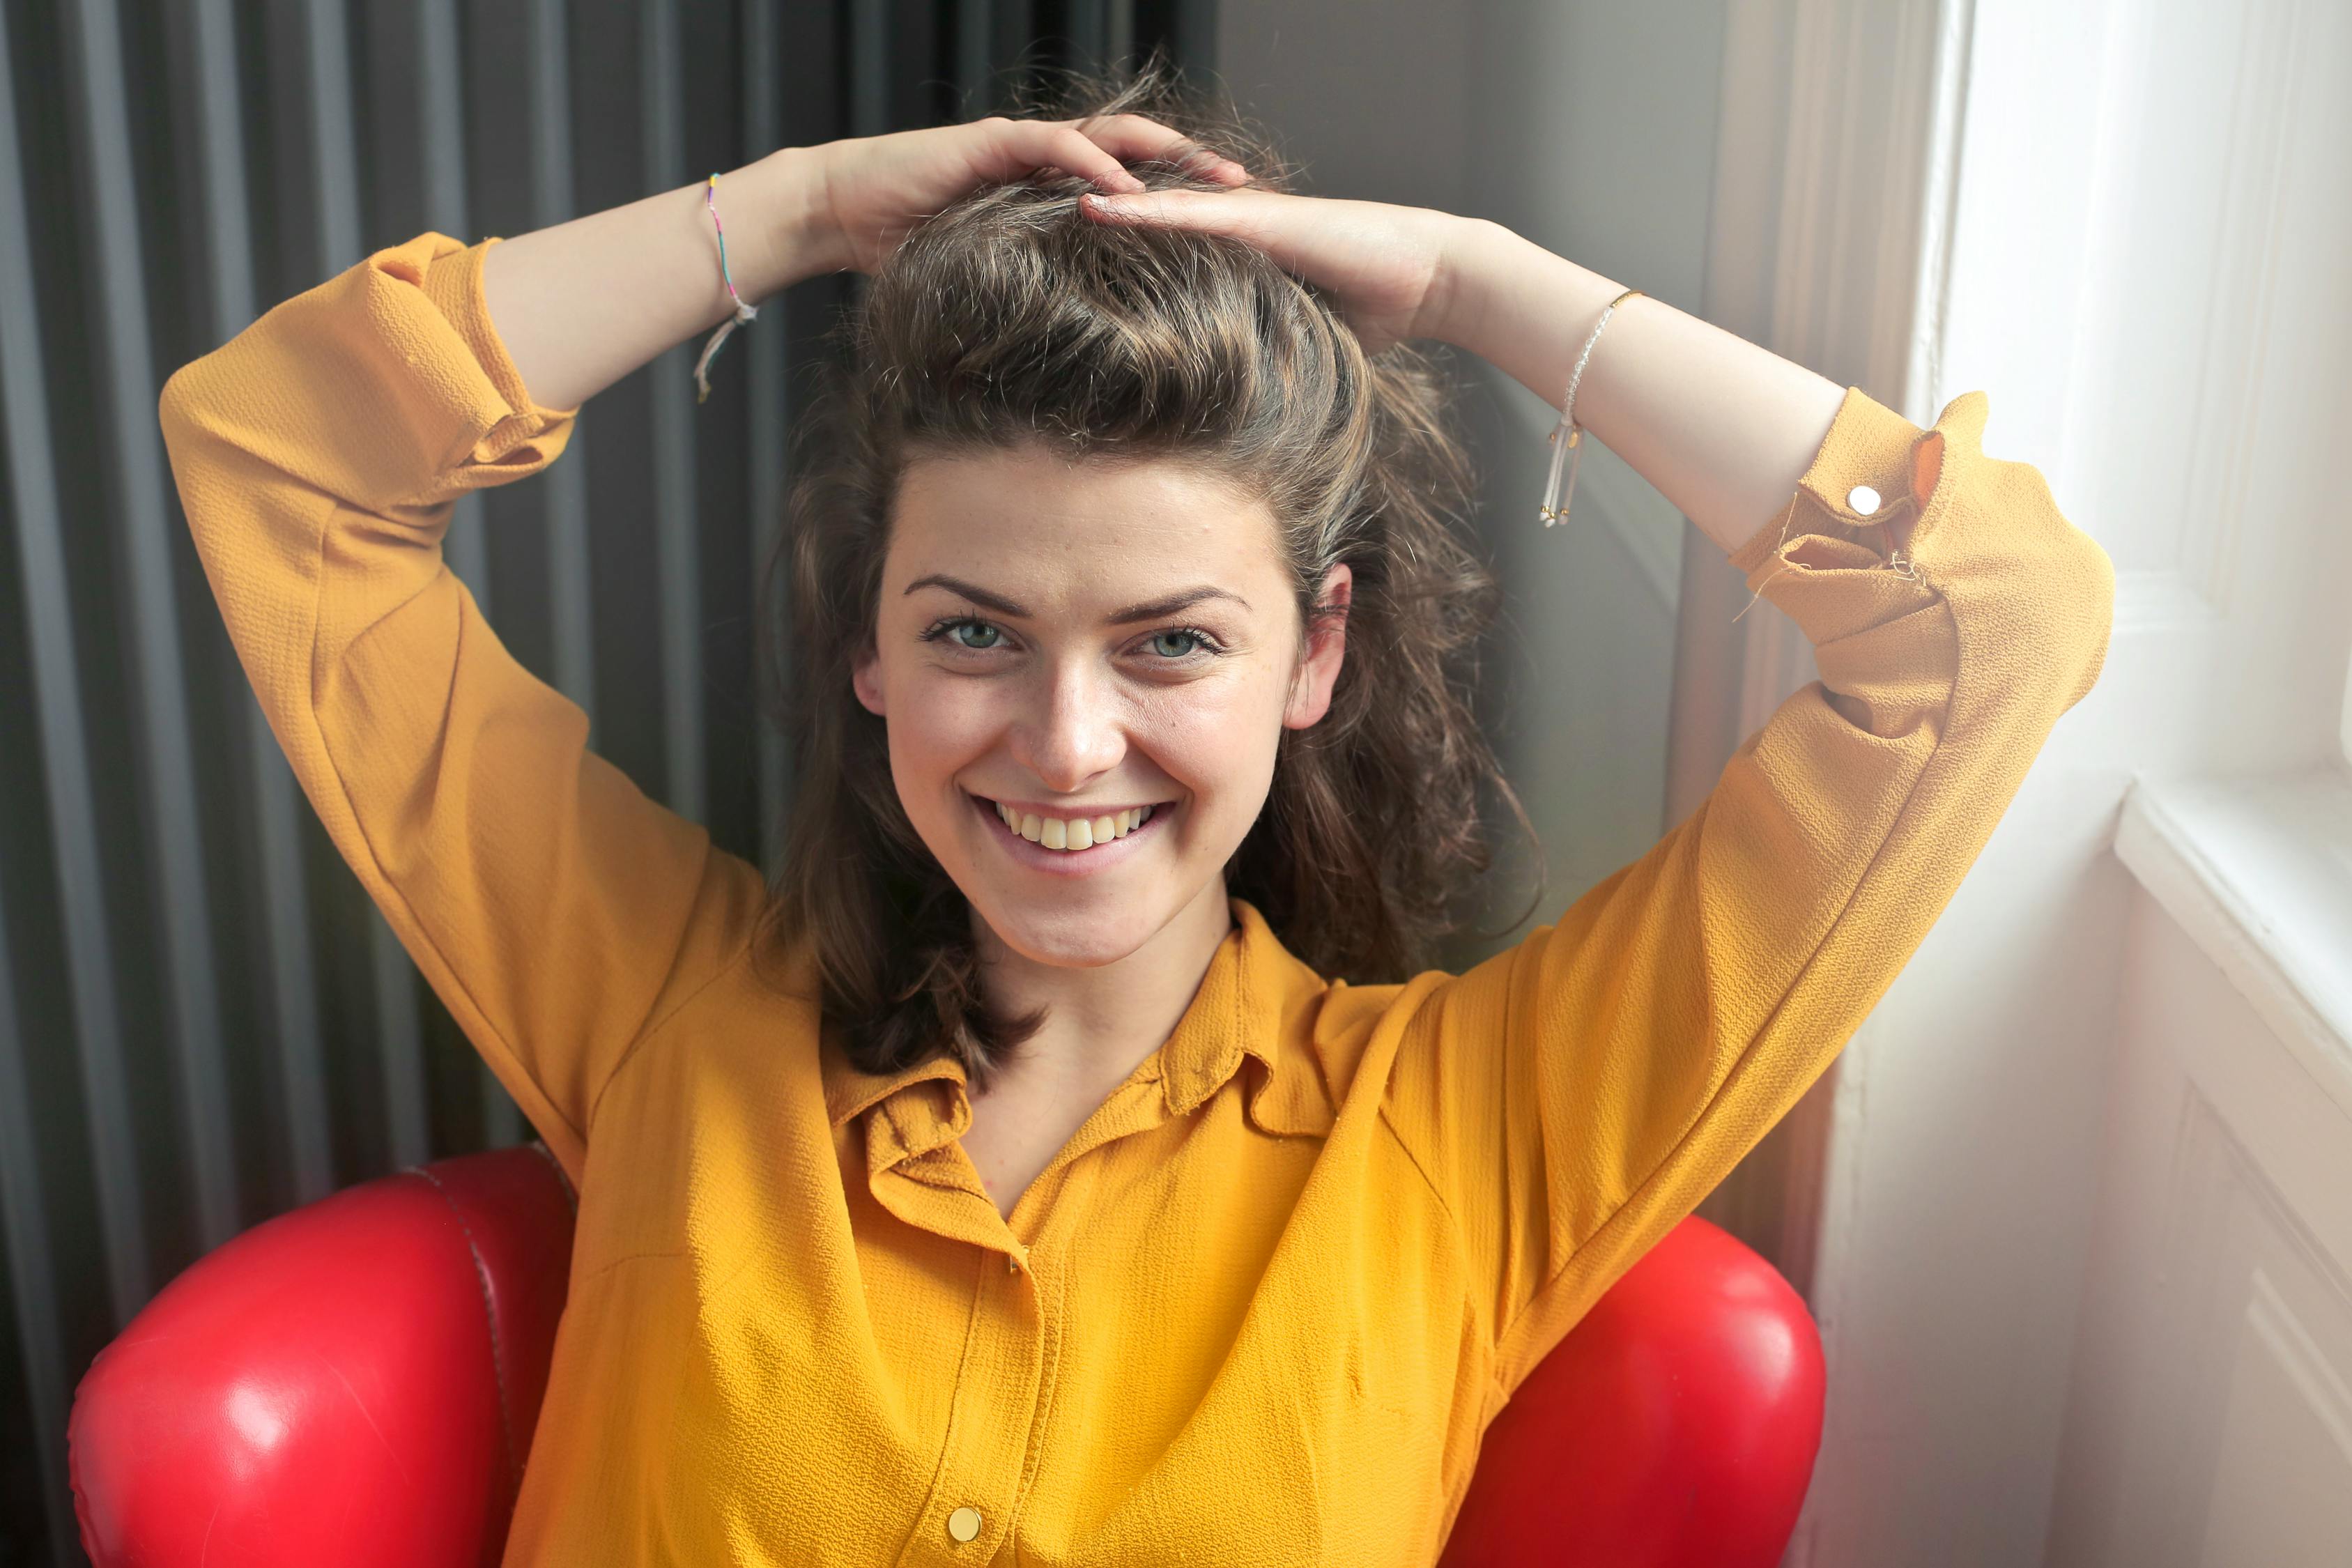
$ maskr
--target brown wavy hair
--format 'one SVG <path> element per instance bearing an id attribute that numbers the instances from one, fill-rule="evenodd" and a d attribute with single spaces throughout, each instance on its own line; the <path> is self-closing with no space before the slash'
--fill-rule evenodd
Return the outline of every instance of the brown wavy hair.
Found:
<path id="1" fill-rule="evenodd" d="M 851 671 L 875 647 L 880 580 L 897 486 L 914 457 L 1034 445 L 1074 459 L 1175 459 L 1242 484 L 1275 514 L 1304 624 L 1327 571 L 1343 562 L 1354 574 L 1345 661 L 1326 718 L 1281 736 L 1268 801 L 1225 869 L 1229 892 L 1256 904 L 1287 948 L 1321 973 L 1362 983 L 1402 978 L 1424 963 L 1489 855 L 1480 805 L 1496 801 L 1527 824 L 1468 706 L 1477 645 L 1498 608 L 1496 581 L 1467 543 L 1474 474 L 1447 414 L 1453 384 L 1431 353 L 1406 343 L 1369 357 L 1334 304 L 1252 246 L 1221 237 L 1098 224 L 1077 210 L 1083 178 L 1043 173 L 976 191 L 916 226 L 844 317 L 814 403 L 797 426 L 782 536 L 764 575 L 762 626 L 781 577 L 789 601 L 789 665 L 772 669 L 797 763 L 784 853 L 755 946 L 771 953 L 811 943 L 826 1013 L 859 1068 L 882 1074 L 952 1052 L 978 1089 L 1041 1019 L 997 1017 L 986 1005 L 967 902 L 906 818 L 889 773 L 885 722 L 856 701 Z M 1068 76 L 1050 119 L 1142 113 L 1242 163 L 1261 187 L 1294 189 L 1297 173 L 1228 100 L 1211 104 L 1156 56 L 1129 80 Z M 1153 160 L 1131 170 L 1150 188 L 1215 185 Z"/>

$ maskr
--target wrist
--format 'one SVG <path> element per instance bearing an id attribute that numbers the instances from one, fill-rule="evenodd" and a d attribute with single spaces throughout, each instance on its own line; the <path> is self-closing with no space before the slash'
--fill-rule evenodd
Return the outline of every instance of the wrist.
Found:
<path id="1" fill-rule="evenodd" d="M 1620 286 L 1488 218 L 1463 218 L 1463 227 L 1444 251 L 1444 309 L 1436 336 L 1517 374 L 1517 363 L 1539 344 L 1530 341 L 1565 332 L 1580 342 L 1602 308 L 1622 292 Z M 1549 394 L 1557 403 L 1558 387 Z"/>
<path id="2" fill-rule="evenodd" d="M 788 145 L 722 175 L 715 196 L 722 222 L 727 222 L 737 289 L 752 304 L 804 279 L 850 267 L 848 249 L 832 216 L 819 148 Z"/>
<path id="3" fill-rule="evenodd" d="M 1510 272 L 1513 252 L 1533 247 L 1516 232 L 1491 219 L 1450 216 L 1439 247 L 1439 259 L 1423 322 L 1417 325 L 1416 334 L 1427 336 L 1485 355 L 1489 323 L 1494 320 L 1497 281 Z"/>
<path id="4" fill-rule="evenodd" d="M 1492 220 L 1470 219 L 1444 250 L 1442 314 L 1433 336 L 1480 355 L 1558 406 L 1578 352 L 1602 309 L 1623 290 L 1620 284 L 1561 257 Z"/>

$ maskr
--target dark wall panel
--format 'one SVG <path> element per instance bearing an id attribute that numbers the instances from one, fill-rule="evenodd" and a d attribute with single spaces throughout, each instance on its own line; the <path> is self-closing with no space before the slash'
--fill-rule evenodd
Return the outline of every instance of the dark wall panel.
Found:
<path id="1" fill-rule="evenodd" d="M 318 827 L 246 685 L 179 512 L 153 413 L 163 379 L 278 301 L 428 227 L 469 238 L 517 233 L 729 169 L 773 147 L 943 122 L 1000 109 L 1021 68 L 1139 57 L 1160 44 L 1193 68 L 1209 61 L 1211 5 L 1176 0 L 10 0 L 0 13 L 0 1566 L 80 1563 L 64 1476 L 63 1426 L 74 1384 L 95 1353 L 158 1288 L 206 1249 L 278 1211 L 403 1165 L 520 1139 L 524 1127 Z M 795 289 L 719 360 L 709 403 L 693 404 L 687 344 L 596 399 L 573 458 L 538 481 L 469 499 L 454 516 L 446 553 L 519 657 L 589 710 L 596 746 L 654 796 L 706 823 L 723 847 L 769 866 L 790 756 L 759 715 L 751 569 L 772 540 L 795 396 L 851 280 L 827 278 Z"/>

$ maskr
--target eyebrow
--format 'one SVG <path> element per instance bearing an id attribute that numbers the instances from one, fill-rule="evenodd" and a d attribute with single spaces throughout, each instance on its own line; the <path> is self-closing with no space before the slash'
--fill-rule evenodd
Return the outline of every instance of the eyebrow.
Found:
<path id="1" fill-rule="evenodd" d="M 1229 600 L 1248 611 L 1249 604 L 1239 595 L 1213 585 L 1201 585 L 1118 609 L 1105 618 L 1109 625 L 1126 625 L 1175 615 L 1209 600 Z M 958 595 L 988 610 L 1012 618 L 1029 619 L 1033 613 L 1018 603 L 955 577 L 935 574 L 918 578 L 907 585 L 906 595 L 926 587 L 939 587 Z"/>

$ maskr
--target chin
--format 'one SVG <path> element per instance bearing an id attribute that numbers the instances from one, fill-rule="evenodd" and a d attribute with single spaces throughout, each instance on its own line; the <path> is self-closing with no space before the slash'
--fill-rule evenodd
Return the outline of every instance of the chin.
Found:
<path id="1" fill-rule="evenodd" d="M 1060 900 L 1048 908 L 1029 900 L 1010 901 L 998 897 L 971 898 L 966 894 L 981 919 L 1004 945 L 1031 963 L 1062 968 L 1095 968 L 1115 963 L 1133 955 L 1172 920 L 1181 905 L 1145 909 L 1131 904 L 1110 910 L 1095 909 L 1096 900 Z"/>

